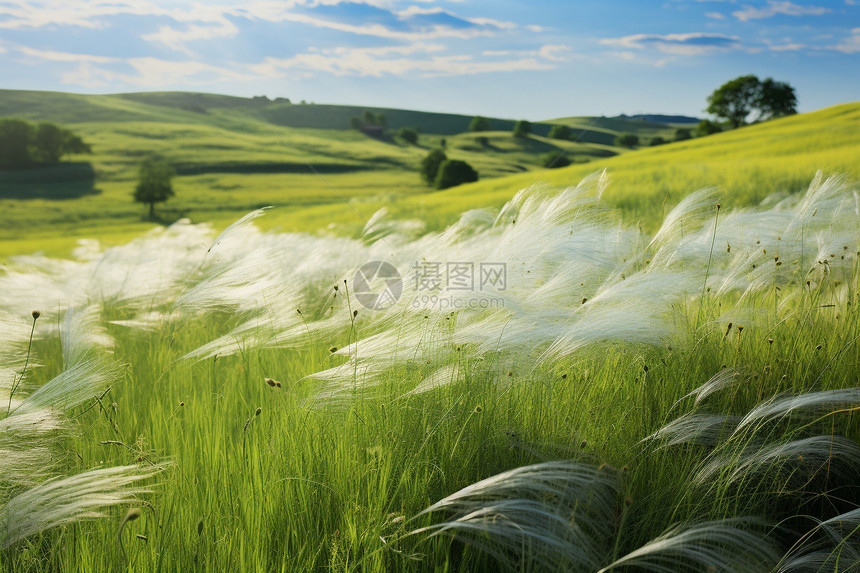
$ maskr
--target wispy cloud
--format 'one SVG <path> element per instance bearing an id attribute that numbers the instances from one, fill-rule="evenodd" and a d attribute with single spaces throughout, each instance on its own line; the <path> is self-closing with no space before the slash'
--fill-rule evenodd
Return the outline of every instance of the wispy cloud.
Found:
<path id="1" fill-rule="evenodd" d="M 799 16 L 822 15 L 831 12 L 829 8 L 817 6 L 801 6 L 788 1 L 772 0 L 768 0 L 767 6 L 761 8 L 745 5 L 743 10 L 736 11 L 731 13 L 739 20 L 746 21 L 756 19 L 764 19 L 773 17 L 777 15 Z"/>
<path id="2" fill-rule="evenodd" d="M 132 69 L 126 72 L 97 66 L 88 61 L 84 61 L 75 69 L 63 73 L 61 77 L 63 83 L 91 88 L 120 85 L 152 89 L 180 85 L 204 85 L 210 83 L 246 81 L 254 79 L 254 75 L 218 66 L 192 61 L 168 61 L 149 57 L 144 58 L 130 58 L 121 62 Z"/>
<path id="3" fill-rule="evenodd" d="M 851 30 L 851 35 L 838 44 L 830 46 L 828 46 L 829 49 L 841 52 L 847 54 L 852 54 L 860 52 L 860 27 Z"/>
<path id="4" fill-rule="evenodd" d="M 721 20 L 725 19 L 725 15 L 719 12 L 707 12 L 706 11 L 705 16 L 711 19 Z"/>
<path id="5" fill-rule="evenodd" d="M 24 46 L 17 46 L 16 49 L 21 53 L 36 59 L 58 62 L 62 62 L 81 63 L 85 62 L 94 63 L 107 63 L 120 61 L 118 58 L 86 54 L 70 53 L 46 50 L 40 50 Z"/>
<path id="6" fill-rule="evenodd" d="M 742 47 L 742 43 L 738 37 L 715 33 L 687 33 L 662 35 L 654 34 L 638 34 L 617 38 L 608 38 L 600 40 L 601 44 L 605 45 L 638 50 L 654 49 L 664 53 L 676 55 L 699 55 L 722 50 L 738 49 Z"/>
<path id="7" fill-rule="evenodd" d="M 193 24 L 183 29 L 177 29 L 171 26 L 162 26 L 154 33 L 141 35 L 141 38 L 147 41 L 158 43 L 172 49 L 189 55 L 193 55 L 187 44 L 194 41 L 231 37 L 237 35 L 240 30 L 226 18 L 214 26 L 202 26 Z"/>
<path id="8" fill-rule="evenodd" d="M 283 77 L 289 70 L 314 74 L 327 73 L 335 75 L 380 76 L 388 74 L 401 76 L 411 74 L 427 77 L 447 75 L 469 75 L 482 73 L 553 69 L 554 65 L 549 61 L 551 56 L 558 62 L 558 47 L 551 47 L 541 59 L 534 57 L 516 57 L 503 60 L 479 60 L 468 54 L 446 55 L 433 55 L 445 50 L 444 46 L 433 44 L 418 44 L 405 47 L 371 48 L 340 48 L 320 50 L 301 54 L 288 58 L 266 58 L 263 63 L 251 66 L 251 70 L 260 75 L 271 78 Z"/>
<path id="9" fill-rule="evenodd" d="M 566 45 L 559 45 L 550 44 L 542 46 L 540 49 L 532 50 L 484 50 L 481 55 L 492 57 L 507 57 L 511 56 L 526 57 L 540 57 L 550 61 L 559 62 L 569 61 L 574 58 L 580 58 L 580 56 L 576 55 L 571 47 Z"/>

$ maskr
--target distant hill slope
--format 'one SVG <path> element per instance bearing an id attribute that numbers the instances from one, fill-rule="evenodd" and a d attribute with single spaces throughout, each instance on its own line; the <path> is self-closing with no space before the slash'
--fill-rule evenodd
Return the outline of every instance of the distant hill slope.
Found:
<path id="1" fill-rule="evenodd" d="M 633 151 L 613 145 L 618 133 L 635 133 L 646 147 L 655 136 L 671 141 L 677 126 L 630 117 L 569 117 L 533 123 L 533 134 L 527 138 L 512 137 L 513 120 L 490 118 L 492 132 L 466 132 L 471 116 L 376 108 L 370 111 L 385 114 L 390 133 L 402 125 L 419 126 L 421 133 L 418 145 L 409 145 L 389 135 L 379 139 L 348 128 L 350 117 L 363 114 L 364 107 L 288 103 L 284 101 L 182 92 L 100 95 L 0 90 L 0 116 L 22 117 L 32 121 L 51 121 L 67 126 L 93 146 L 93 155 L 76 156 L 53 168 L 0 174 L 0 255 L 46 249 L 67 254 L 75 236 L 99 237 L 110 242 L 123 242 L 152 225 L 131 198 L 141 158 L 154 153 L 165 156 L 177 170 L 175 198 L 156 209 L 167 223 L 183 216 L 222 225 L 264 204 L 278 206 L 260 224 L 290 230 L 322 230 L 349 235 L 359 233 L 366 219 L 384 205 L 397 217 L 419 217 L 431 228 L 448 224 L 465 209 L 502 204 L 520 188 L 537 183 L 568 185 L 597 170 L 608 168 L 615 180 L 605 197 L 650 227 L 682 196 L 702 186 L 719 185 L 740 204 L 749 204 L 774 191 L 795 191 L 808 184 L 816 169 L 837 170 L 858 176 L 860 104 L 852 104 L 688 141 Z M 448 158 L 466 160 L 480 172 L 480 182 L 437 193 L 418 178 L 418 165 L 429 149 L 444 145 Z M 561 151 L 576 164 L 565 169 L 543 170 L 542 155 Z M 570 126 L 573 134 L 571 142 L 545 137 L 554 123 Z"/>
<path id="2" fill-rule="evenodd" d="M 343 105 L 289 103 L 281 99 L 250 98 L 193 92 L 154 92 L 101 95 L 89 95 L 42 91 L 0 90 L 0 116 L 12 116 L 35 120 L 63 123 L 153 121 L 173 123 L 222 124 L 225 116 L 240 117 L 249 122 L 266 121 L 279 126 L 313 129 L 348 130 L 351 117 L 360 117 L 365 110 L 385 114 L 388 128 L 394 130 L 404 127 L 415 127 L 423 134 L 450 135 L 466 132 L 473 116 L 379 107 L 366 107 Z M 554 123 L 572 126 L 577 141 L 611 146 L 615 136 L 622 132 L 632 132 L 645 136 L 670 132 L 671 124 L 655 125 L 657 116 L 648 116 L 649 120 L 630 118 L 597 118 L 579 117 L 533 122 L 533 134 L 546 137 Z M 491 131 L 511 131 L 516 123 L 514 119 L 490 118 Z"/>
<path id="3" fill-rule="evenodd" d="M 440 220 L 452 220 L 458 213 L 472 208 L 504 204 L 517 190 L 537 184 L 568 186 L 597 171 L 607 169 L 612 183 L 603 196 L 607 201 L 641 222 L 645 228 L 655 229 L 667 212 L 690 192 L 706 187 L 719 186 L 727 207 L 754 205 L 771 196 L 783 197 L 807 189 L 819 169 L 826 175 L 842 174 L 858 182 L 860 178 L 860 101 L 775 120 L 713 135 L 641 150 L 566 168 L 477 182 L 429 196 L 409 198 L 402 207 L 403 212 L 431 212 Z M 601 127 L 620 127 L 617 117 L 596 123 Z M 567 118 L 569 124 L 581 125 L 581 118 Z"/>
<path id="4" fill-rule="evenodd" d="M 650 122 L 677 125 L 694 125 L 700 122 L 700 118 L 678 115 L 642 114 L 637 114 L 639 115 L 625 116 L 633 119 L 639 119 Z"/>

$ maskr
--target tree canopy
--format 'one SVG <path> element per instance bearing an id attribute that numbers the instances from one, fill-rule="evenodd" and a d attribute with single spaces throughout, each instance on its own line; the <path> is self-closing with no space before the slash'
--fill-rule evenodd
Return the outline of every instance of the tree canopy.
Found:
<path id="1" fill-rule="evenodd" d="M 439 167 L 447 158 L 446 154 L 440 149 L 434 149 L 425 156 L 421 163 L 420 170 L 420 174 L 423 180 L 428 184 L 434 184 L 438 173 Z"/>
<path id="2" fill-rule="evenodd" d="M 569 127 L 564 125 L 553 125 L 550 129 L 548 135 L 550 138 L 557 139 L 566 140 L 570 139 L 571 132 Z"/>
<path id="3" fill-rule="evenodd" d="M 639 144 L 639 139 L 637 135 L 630 133 L 625 133 L 618 135 L 615 139 L 615 145 L 622 147 L 626 147 L 631 148 Z"/>
<path id="4" fill-rule="evenodd" d="M 0 119 L 0 170 L 24 169 L 58 163 L 64 155 L 76 153 L 91 153 L 90 147 L 80 137 L 65 129 L 50 123 L 41 123 L 36 126 L 20 119 Z"/>
<path id="5" fill-rule="evenodd" d="M 521 138 L 525 138 L 531 133 L 532 127 L 530 122 L 525 120 L 520 120 L 516 122 L 512 132 L 514 137 Z"/>
<path id="6" fill-rule="evenodd" d="M 418 132 L 415 128 L 409 127 L 402 127 L 398 132 L 398 136 L 404 141 L 411 144 L 416 144 L 419 136 Z"/>
<path id="7" fill-rule="evenodd" d="M 149 216 L 154 219 L 154 204 L 166 201 L 175 195 L 171 180 L 175 173 L 172 167 L 163 158 L 151 157 L 144 160 L 140 166 L 138 183 L 133 195 L 134 201 L 149 205 Z"/>
<path id="8" fill-rule="evenodd" d="M 708 97 L 707 112 L 728 121 L 735 128 L 747 123 L 750 116 L 754 114 L 753 123 L 796 113 L 797 100 L 794 89 L 789 84 L 775 81 L 770 77 L 762 81 L 754 75 L 746 75 L 731 80 L 722 85 Z"/>
<path id="9" fill-rule="evenodd" d="M 478 174 L 469 164 L 464 161 L 458 160 L 445 160 L 439 167 L 435 183 L 436 189 L 444 189 L 465 183 L 473 182 L 478 180 Z"/>
<path id="10" fill-rule="evenodd" d="M 481 116 L 475 116 L 470 122 L 468 129 L 473 132 L 488 131 L 492 128 L 489 120 L 485 117 Z"/>

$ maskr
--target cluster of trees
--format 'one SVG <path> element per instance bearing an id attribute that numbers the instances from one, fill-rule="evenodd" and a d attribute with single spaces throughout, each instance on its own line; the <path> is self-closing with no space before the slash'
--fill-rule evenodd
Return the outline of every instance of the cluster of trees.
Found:
<path id="1" fill-rule="evenodd" d="M 24 169 L 58 163 L 64 155 L 72 154 L 91 153 L 91 148 L 80 137 L 65 129 L 50 123 L 40 123 L 36 125 L 17 119 L 0 119 L 0 170 Z"/>
<path id="2" fill-rule="evenodd" d="M 474 182 L 478 180 L 478 174 L 466 161 L 449 159 L 441 149 L 434 149 L 423 159 L 420 168 L 420 175 L 425 182 L 439 189 L 444 189 L 464 183 Z"/>
<path id="3" fill-rule="evenodd" d="M 382 113 L 375 113 L 369 110 L 364 110 L 361 117 L 356 116 L 350 117 L 350 128 L 363 131 L 374 130 L 383 130 L 387 125 L 387 117 Z"/>

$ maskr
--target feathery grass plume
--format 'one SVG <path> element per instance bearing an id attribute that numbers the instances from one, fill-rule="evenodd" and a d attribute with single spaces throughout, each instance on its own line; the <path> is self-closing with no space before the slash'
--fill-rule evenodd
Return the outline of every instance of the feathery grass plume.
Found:
<path id="1" fill-rule="evenodd" d="M 272 208 L 272 206 L 266 206 L 248 213 L 230 225 L 216 237 L 207 251 L 208 254 L 227 237 L 232 233 L 238 229 L 246 227 L 255 219 L 265 214 L 265 211 Z"/>
<path id="2" fill-rule="evenodd" d="M 810 415 L 823 413 L 827 410 L 850 408 L 860 405 L 860 388 L 849 388 L 845 389 L 812 392 L 791 396 L 777 396 L 757 406 L 746 414 L 736 429 L 735 434 L 751 425 L 785 417 L 798 412 Z"/>
<path id="3" fill-rule="evenodd" d="M 387 244 L 394 245 L 406 242 L 413 239 L 425 231 L 427 225 L 421 220 L 387 220 L 388 210 L 385 206 L 373 214 L 367 221 L 360 236 L 365 242 L 370 243 L 385 239 Z"/>
<path id="4" fill-rule="evenodd" d="M 418 515 L 443 511 L 452 515 L 442 522 L 415 530 L 413 534 L 427 533 L 431 535 L 448 534 L 475 546 L 504 561 L 516 555 L 545 569 L 556 569 L 560 566 L 596 569 L 605 558 L 612 535 L 619 484 L 618 472 L 607 466 L 598 467 L 571 461 L 555 461 L 513 469 L 475 483 L 437 502 Z"/>
<path id="5" fill-rule="evenodd" d="M 800 539 L 784 556 L 776 570 L 780 573 L 800 573 L 826 571 L 846 572 L 855 569 L 860 560 L 860 509 L 855 509 L 822 521 L 811 518 L 818 523 Z"/>
<path id="6" fill-rule="evenodd" d="M 431 391 L 449 384 L 454 383 L 463 379 L 460 367 L 457 365 L 449 365 L 435 371 L 426 377 L 416 386 L 411 390 L 403 394 L 401 397 L 415 395 Z"/>
<path id="7" fill-rule="evenodd" d="M 107 333 L 100 321 L 101 316 L 99 308 L 95 305 L 89 305 L 84 307 L 74 308 L 67 310 L 63 324 L 60 330 L 64 364 L 65 368 L 70 368 L 95 354 L 112 350 L 115 341 Z"/>
<path id="8" fill-rule="evenodd" d="M 88 359 L 67 369 L 23 399 L 13 411 L 15 415 L 31 413 L 40 409 L 49 408 L 60 410 L 67 410 L 84 402 L 96 396 L 118 378 L 122 370 L 122 366 L 97 356 L 97 358 Z"/>
<path id="9" fill-rule="evenodd" d="M 21 449 L 7 449 L 0 447 L 0 482 L 5 486 L 9 484 L 22 485 L 33 485 L 47 477 L 54 464 L 49 448 L 26 442 Z"/>
<path id="10" fill-rule="evenodd" d="M 762 445 L 753 441 L 736 451 L 725 452 L 718 450 L 704 463 L 693 478 L 693 482 L 700 485 L 707 484 L 718 476 L 721 484 L 732 484 L 782 473 L 790 478 L 799 487 L 806 483 L 808 479 L 819 471 L 825 469 L 829 479 L 845 479 L 852 480 L 860 471 L 860 445 L 846 437 L 819 435 L 787 442 L 767 445 Z"/>
<path id="11" fill-rule="evenodd" d="M 81 520 L 104 517 L 100 510 L 111 506 L 132 503 L 138 495 L 151 492 L 136 484 L 141 481 L 151 477 L 163 470 L 163 466 L 145 468 L 138 466 L 122 466 L 93 470 L 62 479 L 53 479 L 18 494 L 10 499 L 6 505 L 0 509 L 0 547 L 7 547 L 24 538 L 45 530 Z"/>
<path id="12" fill-rule="evenodd" d="M 651 440 L 665 440 L 661 447 L 667 447 L 689 443 L 707 446 L 715 446 L 727 439 L 740 421 L 742 417 L 717 414 L 705 414 L 689 413 L 683 415 L 666 425 L 647 437 L 642 441 Z"/>
<path id="13" fill-rule="evenodd" d="M 681 398 L 675 405 L 676 405 L 688 397 L 695 396 L 694 404 L 698 405 L 710 396 L 725 389 L 733 387 L 742 383 L 749 379 L 749 375 L 739 368 L 726 368 L 721 370 L 706 382 Z"/>
<path id="14" fill-rule="evenodd" d="M 767 537 L 750 529 L 763 529 L 762 523 L 755 520 L 739 518 L 674 526 L 654 540 L 616 560 L 597 573 L 602 573 L 619 569 L 633 568 L 638 571 L 650 571 L 658 573 L 676 573 L 680 571 L 713 571 L 747 573 L 771 571 L 779 559 L 779 554 Z"/>
<path id="15" fill-rule="evenodd" d="M 13 369 L 19 361 L 23 366 L 31 330 L 33 323 L 11 312 L 7 312 L 0 306 L 0 331 L 4 334 L 0 339 L 0 360 L 2 360 L 2 367 Z"/>
<path id="16" fill-rule="evenodd" d="M 485 551 L 504 562 L 514 555 L 549 570 L 565 567 L 596 569 L 605 559 L 613 533 L 616 503 L 620 485 L 618 472 L 608 466 L 599 467 L 572 461 L 553 461 L 509 470 L 473 484 L 443 499 L 421 512 L 418 516 L 443 511 L 451 516 L 441 522 L 415 530 L 411 534 L 452 535 Z"/>

